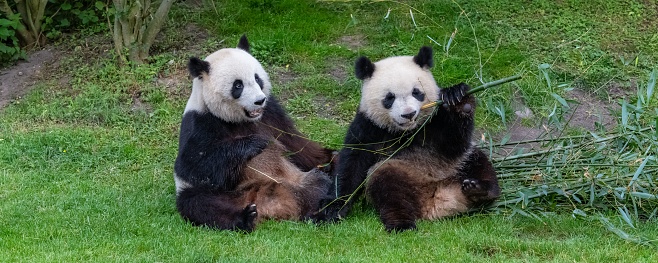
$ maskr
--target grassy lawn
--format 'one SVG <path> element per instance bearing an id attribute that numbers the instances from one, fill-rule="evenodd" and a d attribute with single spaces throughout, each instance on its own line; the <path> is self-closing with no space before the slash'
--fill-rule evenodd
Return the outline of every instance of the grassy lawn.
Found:
<path id="1" fill-rule="evenodd" d="M 0 111 L 0 262 L 264 262 L 434 262 L 438 261 L 573 262 L 657 262 L 658 235 L 655 125 L 658 120 L 656 96 L 633 99 L 649 92 L 651 71 L 658 68 L 658 4 L 651 1 L 523 1 L 412 1 L 408 4 L 394 1 L 355 1 L 230 0 L 224 1 L 183 1 L 174 5 L 168 22 L 152 52 L 151 64 L 121 68 L 105 50 L 111 50 L 109 33 L 92 36 L 73 35 L 55 45 L 60 52 L 59 67 L 52 67 L 30 93 Z M 629 104 L 616 108 L 613 119 L 621 124 L 596 130 L 627 132 L 654 125 L 650 130 L 634 137 L 634 143 L 612 143 L 592 152 L 620 149 L 622 168 L 601 167 L 598 173 L 638 175 L 634 179 L 620 178 L 622 185 L 642 181 L 628 206 L 611 206 L 607 195 L 624 187 L 593 193 L 591 203 L 577 199 L 584 193 L 549 194 L 500 205 L 484 213 L 418 224 L 418 231 L 387 235 L 373 210 L 363 203 L 341 224 L 317 226 L 307 222 L 266 222 L 250 234 L 211 230 L 190 226 L 176 213 L 173 168 L 177 151 L 179 122 L 192 86 L 185 69 L 189 56 L 204 56 L 219 48 L 233 47 L 244 32 L 249 36 L 254 56 L 261 60 L 273 81 L 275 92 L 305 135 L 337 150 L 359 101 L 359 83 L 353 75 L 353 61 L 362 54 L 376 60 L 389 56 L 415 54 L 423 44 L 435 48 L 435 78 L 444 86 L 464 81 L 474 86 L 515 74 L 523 74 L 523 80 L 478 93 L 477 129 L 495 144 L 504 138 L 515 119 L 514 101 L 521 100 L 535 116 L 519 122 L 528 127 L 541 127 L 541 123 L 565 124 L 569 119 L 562 99 L 579 101 L 569 93 L 577 88 L 594 100 L 614 103 L 628 99 Z M 519 182 L 529 183 L 525 172 L 504 168 L 504 161 L 497 162 L 506 201 L 528 193 Z M 579 136 L 591 133 L 564 125 L 560 135 Z M 563 170 L 560 176 L 582 177 L 582 170 Z M 564 179 L 562 189 L 569 188 L 573 179 Z"/>

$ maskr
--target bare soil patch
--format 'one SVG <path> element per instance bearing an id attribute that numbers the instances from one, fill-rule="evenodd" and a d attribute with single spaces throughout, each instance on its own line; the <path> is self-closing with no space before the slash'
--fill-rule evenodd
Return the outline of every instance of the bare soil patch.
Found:
<path id="1" fill-rule="evenodd" d="M 617 118 L 615 112 L 619 110 L 619 106 L 614 99 L 603 100 L 588 92 L 579 89 L 575 89 L 565 94 L 565 99 L 572 101 L 570 104 L 570 110 L 563 116 L 568 122 L 568 127 L 573 128 L 578 128 L 595 132 L 598 130 L 597 123 L 603 127 L 607 131 L 614 129 L 617 124 Z M 557 130 L 543 122 L 537 124 L 532 126 L 523 125 L 523 119 L 528 117 L 527 115 L 529 109 L 515 100 L 515 104 L 516 118 L 510 125 L 507 131 L 501 134 L 496 135 L 494 140 L 499 141 L 505 136 L 509 136 L 509 142 L 518 142 L 531 141 L 537 139 L 545 139 L 554 138 L 560 136 L 561 131 Z M 537 142 L 533 142 L 505 147 L 501 147 L 497 155 L 506 156 L 520 148 L 527 150 L 540 150 L 541 144 Z M 621 94 L 609 93 L 609 97 L 615 97 Z"/>
<path id="2" fill-rule="evenodd" d="M 20 61 L 14 65 L 0 70 L 0 109 L 3 108 L 13 100 L 21 97 L 25 95 L 37 81 L 39 81 L 43 76 L 47 66 L 52 65 L 58 57 L 58 52 L 53 49 L 48 48 L 31 53 L 26 60 Z"/>
<path id="3" fill-rule="evenodd" d="M 345 46 L 349 49 L 352 50 L 358 49 L 362 47 L 367 43 L 366 40 L 365 36 L 361 35 L 347 35 L 341 37 L 337 40 L 338 44 Z"/>
<path id="4" fill-rule="evenodd" d="M 331 78 L 337 82 L 341 85 L 345 84 L 349 76 L 349 71 L 353 68 L 349 66 L 354 64 L 352 61 L 342 60 L 335 58 L 328 60 L 329 67 L 328 68 L 328 73 L 331 77 Z"/>

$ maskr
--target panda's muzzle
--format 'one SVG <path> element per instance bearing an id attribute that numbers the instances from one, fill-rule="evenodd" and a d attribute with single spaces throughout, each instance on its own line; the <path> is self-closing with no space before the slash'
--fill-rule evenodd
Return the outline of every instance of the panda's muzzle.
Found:
<path id="1" fill-rule="evenodd" d="M 263 107 L 261 107 L 257 109 L 252 111 L 244 110 L 246 116 L 250 118 L 256 118 L 261 116 L 263 112 Z"/>
<path id="2" fill-rule="evenodd" d="M 411 121 L 413 121 L 416 116 L 417 111 L 415 111 L 405 114 L 403 114 L 400 116 Z"/>

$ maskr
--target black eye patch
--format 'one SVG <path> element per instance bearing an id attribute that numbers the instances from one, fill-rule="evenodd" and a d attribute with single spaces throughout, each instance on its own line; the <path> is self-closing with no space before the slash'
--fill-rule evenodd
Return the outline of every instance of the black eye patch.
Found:
<path id="1" fill-rule="evenodd" d="M 419 88 L 414 88 L 412 92 L 412 96 L 418 100 L 420 101 L 424 101 L 425 97 L 425 94 L 418 89 Z"/>
<path id="2" fill-rule="evenodd" d="M 392 106 L 395 100 L 395 96 L 393 93 L 389 92 L 388 92 L 384 99 L 382 100 L 382 104 L 385 109 L 390 109 Z"/>
<path id="3" fill-rule="evenodd" d="M 232 89 L 231 90 L 231 94 L 234 99 L 236 99 L 240 98 L 241 95 L 243 90 L 243 84 L 242 80 L 235 80 L 233 83 Z"/>
<path id="4" fill-rule="evenodd" d="M 256 75 L 255 73 L 255 79 L 256 83 L 260 86 L 261 90 L 264 88 L 264 85 L 262 80 L 257 73 Z"/>

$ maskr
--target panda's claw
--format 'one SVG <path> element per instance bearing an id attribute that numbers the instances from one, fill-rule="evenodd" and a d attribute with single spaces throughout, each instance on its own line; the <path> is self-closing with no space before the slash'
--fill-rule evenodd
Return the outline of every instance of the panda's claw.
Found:
<path id="1" fill-rule="evenodd" d="M 248 204 L 245 208 L 243 208 L 241 213 L 240 213 L 238 221 L 236 225 L 235 224 L 235 229 L 238 230 L 246 232 L 250 232 L 254 230 L 255 228 L 256 223 L 256 219 L 258 215 L 256 204 L 250 203 L 252 204 Z"/>
<path id="2" fill-rule="evenodd" d="M 468 91 L 470 87 L 463 83 L 458 84 L 441 90 L 440 95 L 446 106 L 453 107 L 459 105 L 463 102 L 468 100 Z M 468 110 L 465 112 L 469 112 Z"/>

